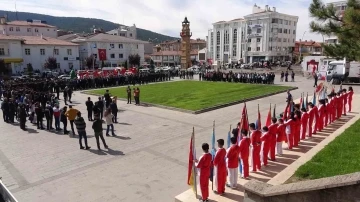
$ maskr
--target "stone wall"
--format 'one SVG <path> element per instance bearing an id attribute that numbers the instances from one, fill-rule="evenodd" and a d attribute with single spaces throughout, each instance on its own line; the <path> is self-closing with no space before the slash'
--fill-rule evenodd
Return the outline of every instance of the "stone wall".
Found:
<path id="1" fill-rule="evenodd" d="M 287 184 L 273 186 L 256 180 L 252 180 L 244 185 L 245 193 L 244 202 L 360 202 L 360 172 L 356 173 L 332 177 Z"/>

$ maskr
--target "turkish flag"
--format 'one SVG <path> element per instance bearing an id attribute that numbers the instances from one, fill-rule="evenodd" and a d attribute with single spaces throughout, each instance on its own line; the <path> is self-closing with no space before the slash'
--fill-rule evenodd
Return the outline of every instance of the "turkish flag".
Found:
<path id="1" fill-rule="evenodd" d="M 98 49 L 99 60 L 102 61 L 106 60 L 106 49 Z"/>

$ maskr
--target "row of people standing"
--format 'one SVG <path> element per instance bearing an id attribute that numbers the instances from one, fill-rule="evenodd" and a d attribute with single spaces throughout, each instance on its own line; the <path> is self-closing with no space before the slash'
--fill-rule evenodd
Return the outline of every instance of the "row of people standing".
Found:
<path id="1" fill-rule="evenodd" d="M 217 140 L 218 146 L 214 159 L 209 152 L 209 146 L 206 142 L 202 146 L 204 153 L 199 159 L 195 161 L 197 167 L 200 171 L 200 186 L 202 198 L 201 201 L 207 201 L 209 196 L 208 191 L 208 186 L 210 174 L 210 168 L 214 166 L 216 193 L 222 195 L 225 191 L 225 186 L 236 189 L 237 183 L 239 166 L 241 166 L 241 177 L 247 179 L 249 176 L 250 164 L 253 172 L 257 172 L 263 167 L 268 165 L 268 160 L 275 161 L 277 156 L 283 155 L 283 142 L 287 142 L 287 149 L 291 150 L 295 147 L 299 146 L 300 141 L 305 139 L 306 137 L 311 138 L 313 134 L 321 131 L 329 124 L 340 118 L 348 112 L 351 112 L 353 90 L 350 86 L 348 93 L 345 88 L 337 93 L 333 92 L 329 94 L 327 99 L 319 100 L 319 107 L 311 103 L 306 103 L 307 108 L 301 108 L 300 104 L 294 104 L 294 111 L 281 114 L 279 119 L 272 117 L 271 124 L 260 129 L 253 123 L 249 124 L 250 133 L 246 130 L 241 130 L 238 122 L 238 128 L 233 130 L 233 137 L 231 137 L 231 146 L 227 149 L 224 148 L 224 139 Z"/>

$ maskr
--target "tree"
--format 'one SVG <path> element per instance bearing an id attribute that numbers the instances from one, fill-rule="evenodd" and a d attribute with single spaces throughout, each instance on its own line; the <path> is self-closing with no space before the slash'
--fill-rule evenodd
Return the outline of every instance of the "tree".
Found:
<path id="1" fill-rule="evenodd" d="M 4 60 L 0 58 L 0 74 L 8 74 L 9 72 L 9 71 L 6 67 L 5 61 Z"/>
<path id="2" fill-rule="evenodd" d="M 360 60 L 360 41 L 358 40 L 360 36 L 360 4 L 355 0 L 348 0 L 345 11 L 339 13 L 336 9 L 332 4 L 326 5 L 320 0 L 313 0 L 310 6 L 309 10 L 311 18 L 312 17 L 316 19 L 310 23 L 310 27 L 312 32 L 321 33 L 319 34 L 330 36 L 334 35 L 338 37 L 339 44 L 323 44 L 324 53 L 329 56 L 339 59 L 344 57 L 350 60 Z"/>
<path id="3" fill-rule="evenodd" d="M 57 61 L 55 57 L 48 57 L 48 58 L 45 62 L 44 66 L 46 69 L 53 70 L 57 69 Z"/>
<path id="4" fill-rule="evenodd" d="M 32 76 L 33 72 L 34 71 L 31 63 L 28 63 L 27 66 L 27 71 L 30 76 Z"/>
<path id="5" fill-rule="evenodd" d="M 85 61 L 86 65 L 88 69 L 93 69 L 94 66 L 96 62 L 96 58 L 92 55 L 91 56 L 86 58 Z"/>
<path id="6" fill-rule="evenodd" d="M 128 67 L 128 63 L 127 59 L 124 63 L 124 68 L 127 69 Z"/>
<path id="7" fill-rule="evenodd" d="M 129 54 L 128 60 L 130 65 L 134 66 L 138 65 L 136 66 L 140 66 L 140 62 L 141 58 L 138 54 L 131 54 L 130 56 Z"/>

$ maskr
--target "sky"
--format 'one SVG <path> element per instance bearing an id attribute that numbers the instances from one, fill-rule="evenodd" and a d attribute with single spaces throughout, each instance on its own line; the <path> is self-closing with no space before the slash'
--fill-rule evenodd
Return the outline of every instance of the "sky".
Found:
<path id="1" fill-rule="evenodd" d="M 309 24 L 312 20 L 309 16 L 308 8 L 312 0 L 74 0 L 16 0 L 16 5 L 17 11 L 44 14 L 56 16 L 77 17 L 97 18 L 106 20 L 121 24 L 130 25 L 134 24 L 138 27 L 174 37 L 178 37 L 181 30 L 181 23 L 186 15 L 191 23 L 190 27 L 193 34 L 193 38 L 200 38 L 204 39 L 208 34 L 208 30 L 212 28 L 212 23 L 220 21 L 228 21 L 233 19 L 240 18 L 251 13 L 255 3 L 263 9 L 268 4 L 270 8 L 275 7 L 278 12 L 297 16 L 299 17 L 296 39 L 308 40 L 323 41 L 323 36 L 310 32 L 309 28 Z M 0 0 L 1 9 L 11 11 L 15 11 L 15 0 Z M 331 2 L 331 0 L 323 0 L 323 2 Z"/>

